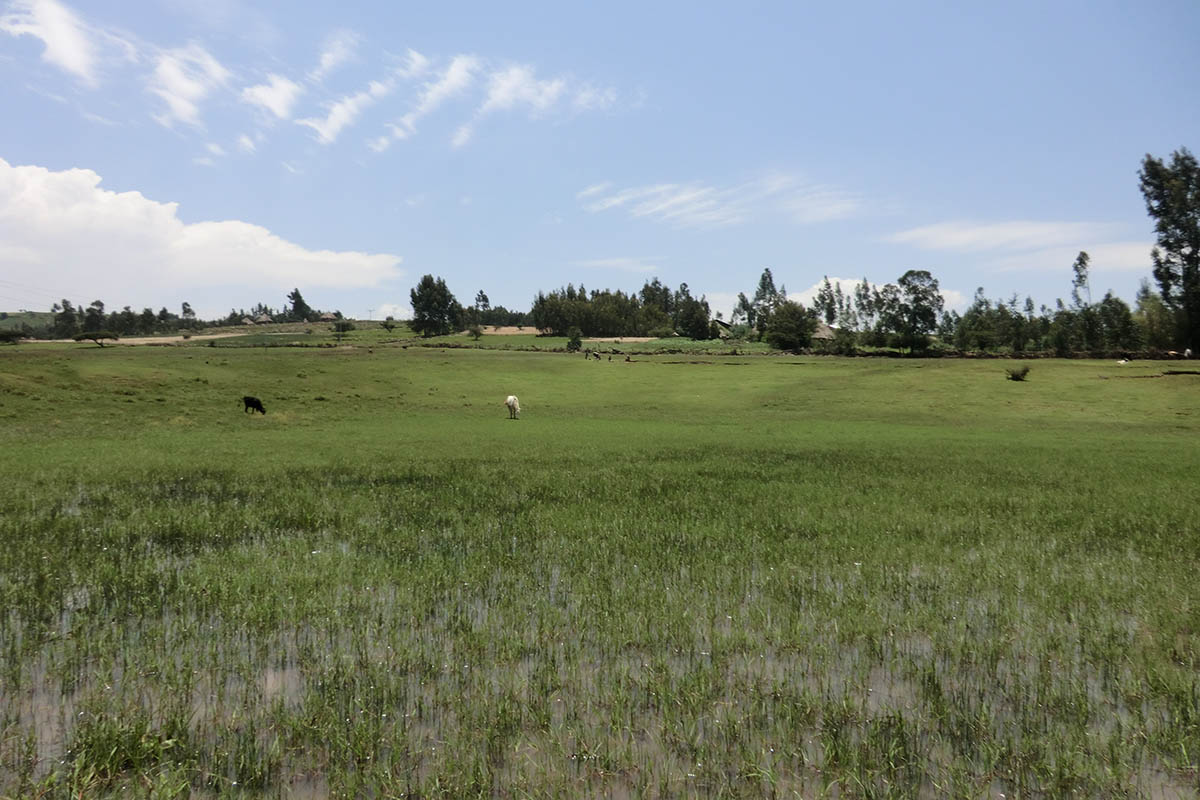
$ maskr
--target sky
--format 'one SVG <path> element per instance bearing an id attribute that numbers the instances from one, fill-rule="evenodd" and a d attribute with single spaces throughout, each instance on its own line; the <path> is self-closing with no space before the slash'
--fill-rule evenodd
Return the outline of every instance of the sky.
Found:
<path id="1" fill-rule="evenodd" d="M 58 300 L 178 311 L 184 301 L 208 319 L 261 302 L 280 310 L 296 287 L 310 306 L 358 318 L 409 317 L 409 292 L 425 273 L 442 277 L 464 305 L 482 289 L 492 304 L 527 311 L 537 293 L 567 285 L 637 291 L 648 279 L 689 287 L 727 317 L 739 291 L 751 296 L 765 267 L 793 298 L 808 299 L 822 279 L 892 283 L 910 268 L 931 271 L 951 308 L 964 309 L 979 286 L 992 299 L 1031 296 L 1038 306 L 1070 297 L 1073 260 L 1081 249 L 1090 253 L 1092 298 L 1110 290 L 1132 303 L 1141 279 L 1150 279 L 1153 227 L 1137 185 L 1141 159 L 1200 147 L 1200 5 L 1193 0 L 1130 2 L 789 2 L 301 3 L 230 0 L 0 0 L 0 310 L 47 310 Z"/>

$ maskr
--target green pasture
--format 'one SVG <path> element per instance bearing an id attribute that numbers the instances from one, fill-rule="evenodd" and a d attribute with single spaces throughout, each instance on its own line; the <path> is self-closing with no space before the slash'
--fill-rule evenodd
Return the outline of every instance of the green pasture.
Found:
<path id="1" fill-rule="evenodd" d="M 1026 382 L 1005 380 L 1006 361 L 871 359 L 671 353 L 596 361 L 562 353 L 428 347 L 376 338 L 341 347 L 232 346 L 232 340 L 167 347 L 20 344 L 0 355 L 0 797 L 1158 797 L 1200 794 L 1200 375 L 1163 375 L 1177 363 L 1035 360 Z M 521 397 L 521 420 L 507 420 L 505 395 Z M 245 394 L 262 398 L 267 415 L 243 412 Z"/>

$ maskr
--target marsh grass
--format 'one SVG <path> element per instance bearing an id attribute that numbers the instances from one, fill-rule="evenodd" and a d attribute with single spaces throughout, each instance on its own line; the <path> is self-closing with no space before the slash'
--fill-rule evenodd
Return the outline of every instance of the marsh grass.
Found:
<path id="1" fill-rule="evenodd" d="M 6 476 L 0 518 L 0 795 L 196 797 L 319 796 L 1195 796 L 1200 748 L 1197 468 L 1196 377 L 1120 381 L 1097 362 L 1041 362 L 1037 383 L 997 385 L 992 364 L 721 357 L 593 364 L 564 355 L 392 348 L 320 350 L 170 348 L 83 350 L 42 347 L 0 355 L 0 460 Z M 268 416 L 242 414 L 243 393 L 263 397 Z M 510 423 L 501 400 L 520 394 L 523 419 Z"/>

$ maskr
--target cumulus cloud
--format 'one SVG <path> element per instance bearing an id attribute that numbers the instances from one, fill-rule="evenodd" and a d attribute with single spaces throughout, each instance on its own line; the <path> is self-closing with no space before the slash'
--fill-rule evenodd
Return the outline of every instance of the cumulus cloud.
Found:
<path id="1" fill-rule="evenodd" d="M 617 189 L 607 182 L 590 186 L 576 194 L 588 212 L 597 213 L 620 208 L 635 218 L 650 218 L 684 227 L 719 227 L 740 224 L 762 213 L 772 211 L 784 214 L 801 223 L 817 223 L 850 216 L 858 210 L 860 202 L 853 194 L 834 187 L 807 184 L 792 175 L 776 174 L 724 188 L 697 183 L 667 183 Z"/>
<path id="2" fill-rule="evenodd" d="M 153 115 L 155 119 L 165 126 L 171 128 L 176 121 L 195 126 L 200 126 L 199 105 L 212 91 L 226 83 L 232 74 L 201 46 L 193 43 L 185 47 L 161 51 L 157 56 L 155 69 L 149 83 L 149 91 L 163 100 L 168 105 L 165 113 Z"/>
<path id="3" fill-rule="evenodd" d="M 245 102 L 259 107 L 273 114 L 276 118 L 285 120 L 290 118 L 291 110 L 296 101 L 303 92 L 303 87 L 288 78 L 271 73 L 267 77 L 267 83 L 245 88 L 241 93 L 241 99 Z"/>
<path id="4" fill-rule="evenodd" d="M 349 251 L 311 250 L 286 240 L 257 225 L 235 220 L 186 223 L 180 219 L 177 204 L 154 201 L 137 192 L 114 192 L 101 188 L 101 176 L 86 168 L 55 171 L 35 166 L 13 166 L 0 158 L 0 241 L 6 242 L 7 272 L 13 279 L 36 283 L 48 275 L 81 297 L 120 298 L 135 305 L 153 305 L 172 292 L 226 286 L 286 291 L 296 285 L 347 288 L 371 287 L 400 276 L 400 256 Z"/>
<path id="5" fill-rule="evenodd" d="M 309 73 L 309 78 L 315 82 L 320 82 L 323 78 L 342 64 L 354 57 L 359 41 L 358 35 L 351 31 L 344 30 L 334 32 L 327 37 L 322 47 L 318 60 L 318 66 Z"/>
<path id="6" fill-rule="evenodd" d="M 10 6 L 10 13 L 0 17 L 0 30 L 14 36 L 31 36 L 41 40 L 44 46 L 43 60 L 73 75 L 89 87 L 98 84 L 97 63 L 97 47 L 87 27 L 74 12 L 56 0 L 19 0 Z"/>

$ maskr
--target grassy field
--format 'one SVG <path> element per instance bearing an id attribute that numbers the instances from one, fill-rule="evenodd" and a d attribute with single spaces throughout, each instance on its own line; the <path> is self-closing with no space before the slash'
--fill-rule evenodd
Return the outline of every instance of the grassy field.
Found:
<path id="1" fill-rule="evenodd" d="M 1025 383 L 1004 380 L 1004 361 L 662 355 L 594 363 L 575 355 L 382 345 L 330 348 L 210 347 L 200 343 L 177 347 L 22 345 L 0 353 L 0 797 L 1044 797 L 1195 797 L 1200 791 L 1200 375 L 1162 376 L 1162 364 L 1037 360 Z M 267 415 L 243 413 L 241 395 L 262 397 Z M 523 419 L 509 422 L 502 399 L 519 394 Z"/>

